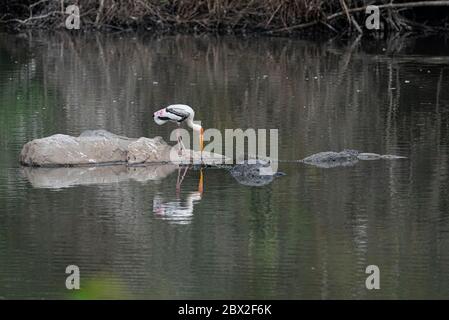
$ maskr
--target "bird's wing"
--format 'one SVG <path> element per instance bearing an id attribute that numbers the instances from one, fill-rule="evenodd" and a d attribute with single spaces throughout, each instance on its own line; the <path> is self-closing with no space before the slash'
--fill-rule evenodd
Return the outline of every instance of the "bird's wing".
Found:
<path id="1" fill-rule="evenodd" d="M 180 119 L 176 121 L 180 121 L 179 122 L 183 121 L 189 117 L 190 113 L 185 110 L 181 109 L 182 108 L 171 107 L 167 107 L 166 110 L 167 112 L 172 114 L 180 118 Z"/>

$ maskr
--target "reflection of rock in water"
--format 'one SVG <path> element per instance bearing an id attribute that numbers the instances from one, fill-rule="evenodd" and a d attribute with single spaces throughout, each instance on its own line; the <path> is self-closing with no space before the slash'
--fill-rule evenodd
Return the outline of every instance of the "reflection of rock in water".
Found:
<path id="1" fill-rule="evenodd" d="M 246 161 L 239 163 L 229 169 L 230 174 L 236 179 L 238 183 L 248 186 L 263 186 L 268 184 L 272 182 L 275 177 L 281 176 L 286 174 L 279 172 L 272 172 L 269 162 L 261 160 L 255 160 L 255 163 L 250 163 Z M 266 173 L 262 175 L 261 169 L 265 169 L 263 173 Z"/>
<path id="2" fill-rule="evenodd" d="M 88 167 L 74 167 L 42 168 L 24 167 L 22 171 L 25 177 L 29 180 L 33 187 L 42 188 L 64 188 L 79 185 L 105 184 L 131 180 L 140 181 L 157 181 L 164 178 L 176 170 L 178 166 L 166 164 L 168 165 L 152 165 L 136 167 L 128 167 L 124 165 Z"/>
<path id="3" fill-rule="evenodd" d="M 153 212 L 157 218 L 168 221 L 172 223 L 181 224 L 189 224 L 193 216 L 194 206 L 197 202 L 201 200 L 201 192 L 190 192 L 184 202 L 180 199 L 176 199 L 172 201 L 164 201 L 164 195 L 160 194 L 156 195 L 153 200 Z"/>

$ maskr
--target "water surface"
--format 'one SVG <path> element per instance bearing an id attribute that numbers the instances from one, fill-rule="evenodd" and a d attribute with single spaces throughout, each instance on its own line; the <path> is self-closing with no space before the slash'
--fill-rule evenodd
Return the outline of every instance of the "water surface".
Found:
<path id="1" fill-rule="evenodd" d="M 66 34 L 0 34 L 0 298 L 249 298 L 304 299 L 449 298 L 449 200 L 448 194 L 449 148 L 449 54 L 443 39 L 411 39 L 394 42 L 310 42 L 279 38 L 255 38 L 171 36 L 159 38 L 129 35 L 85 35 L 73 38 Z M 172 126 L 155 126 L 151 114 L 164 105 L 181 102 L 191 105 L 206 128 L 279 128 L 279 159 L 296 160 L 316 152 L 349 148 L 370 152 L 408 156 L 406 161 L 362 161 L 351 167 L 321 169 L 297 163 L 279 163 L 285 175 L 262 187 L 241 186 L 226 170 L 204 170 L 204 194 L 198 194 L 199 170 L 187 170 L 180 193 L 176 194 L 177 168 L 160 168 L 158 178 L 145 179 L 143 173 L 131 174 L 125 169 L 112 176 L 100 171 L 86 173 L 80 181 L 53 172 L 27 172 L 18 165 L 18 154 L 26 141 L 58 133 L 78 135 L 85 129 L 102 129 L 132 137 L 160 135 L 168 140 Z M 81 290 L 76 292 L 65 290 L 65 267 L 71 263 L 81 267 Z M 370 291 L 365 288 L 365 267 L 371 264 L 380 266 L 381 290 Z"/>

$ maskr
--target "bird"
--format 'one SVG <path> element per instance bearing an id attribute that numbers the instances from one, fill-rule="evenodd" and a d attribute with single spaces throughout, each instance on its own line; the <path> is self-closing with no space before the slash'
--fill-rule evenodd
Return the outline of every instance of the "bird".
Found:
<path id="1" fill-rule="evenodd" d="M 204 130 L 201 125 L 194 123 L 194 119 L 195 113 L 193 109 L 189 106 L 184 104 L 173 104 L 154 112 L 153 117 L 154 121 L 159 125 L 163 125 L 168 121 L 177 123 L 178 127 L 184 122 L 192 129 L 200 134 L 200 149 L 202 154 L 204 147 L 204 140 L 203 138 Z M 180 136 L 178 136 L 179 153 L 182 154 L 183 149 L 185 149 Z"/>

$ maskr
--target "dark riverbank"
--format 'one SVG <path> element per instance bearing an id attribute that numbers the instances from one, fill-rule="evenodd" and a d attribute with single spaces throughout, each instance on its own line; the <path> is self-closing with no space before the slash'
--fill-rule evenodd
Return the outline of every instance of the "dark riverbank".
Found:
<path id="1" fill-rule="evenodd" d="M 97 29 L 107 31 L 144 30 L 156 32 L 177 32 L 190 33 L 199 32 L 224 33 L 261 33 L 273 35 L 311 34 L 328 34 L 332 35 L 362 33 L 371 35 L 382 33 L 419 33 L 440 32 L 449 30 L 449 1 L 418 1 L 408 0 L 391 2 L 387 1 L 339 0 L 332 1 L 316 0 L 288 1 L 284 0 L 248 1 L 201 0 L 197 1 L 167 0 L 102 0 L 98 1 L 78 0 L 76 2 L 80 17 L 80 29 L 85 30 Z M 0 27 L 12 31 L 27 29 L 64 29 L 69 15 L 66 11 L 67 7 L 73 4 L 69 1 L 24 0 L 15 2 L 0 1 Z M 371 29 L 367 28 L 367 19 L 372 15 L 373 11 L 366 12 L 367 5 L 376 5 L 379 10 L 379 21 L 378 28 Z"/>

